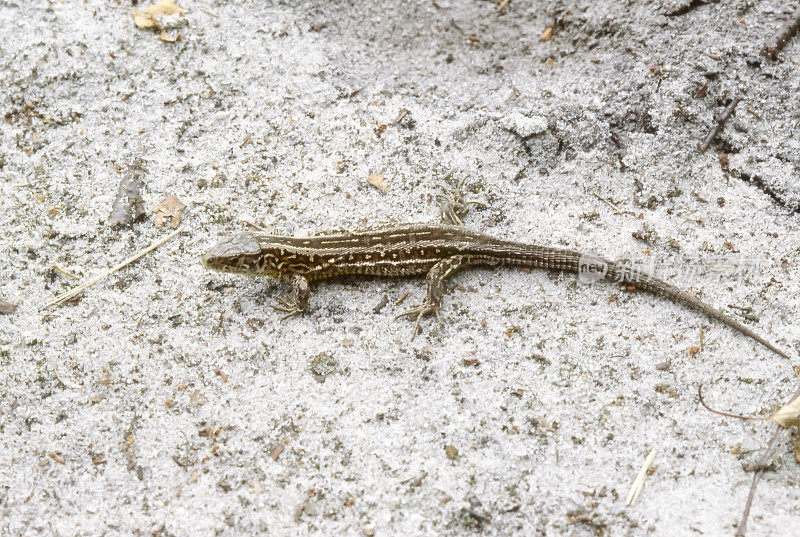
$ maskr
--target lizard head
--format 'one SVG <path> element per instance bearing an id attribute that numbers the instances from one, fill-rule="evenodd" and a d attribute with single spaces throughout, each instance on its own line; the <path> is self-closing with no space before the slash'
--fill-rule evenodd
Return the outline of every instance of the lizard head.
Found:
<path id="1" fill-rule="evenodd" d="M 251 275 L 259 275 L 275 277 L 279 277 L 279 271 L 268 262 L 268 258 L 262 255 L 262 248 L 256 236 L 252 233 L 244 232 L 222 240 L 214 246 L 204 255 L 203 260 L 206 267 L 217 271 L 237 273 Z"/>

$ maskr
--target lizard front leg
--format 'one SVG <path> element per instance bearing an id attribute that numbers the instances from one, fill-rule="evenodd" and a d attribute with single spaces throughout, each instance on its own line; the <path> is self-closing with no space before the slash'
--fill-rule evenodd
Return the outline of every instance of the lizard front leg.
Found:
<path id="1" fill-rule="evenodd" d="M 299 274 L 290 274 L 282 275 L 281 280 L 288 284 L 292 287 L 292 293 L 287 297 L 279 298 L 280 305 L 273 305 L 272 307 L 277 310 L 285 313 L 281 320 L 288 318 L 301 313 L 307 309 L 310 292 L 310 286 L 308 280 L 303 276 Z"/>
<path id="2" fill-rule="evenodd" d="M 426 278 L 427 286 L 427 296 L 424 302 L 400 314 L 395 318 L 416 316 L 416 321 L 411 340 L 413 340 L 419 330 L 420 322 L 423 317 L 431 313 L 435 313 L 438 318 L 438 313 L 444 293 L 444 280 L 451 274 L 470 261 L 470 256 L 457 255 L 443 259 L 437 262 L 429 271 Z"/>

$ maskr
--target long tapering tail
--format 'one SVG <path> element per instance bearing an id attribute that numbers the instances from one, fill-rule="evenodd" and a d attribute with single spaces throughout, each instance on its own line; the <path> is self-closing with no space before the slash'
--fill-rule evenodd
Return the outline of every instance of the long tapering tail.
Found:
<path id="1" fill-rule="evenodd" d="M 673 285 L 623 264 L 613 262 L 609 262 L 605 278 L 607 280 L 630 284 L 656 295 L 663 296 L 674 302 L 682 304 L 730 327 L 751 338 L 779 355 L 788 359 L 789 355 L 783 350 L 737 320 Z"/>

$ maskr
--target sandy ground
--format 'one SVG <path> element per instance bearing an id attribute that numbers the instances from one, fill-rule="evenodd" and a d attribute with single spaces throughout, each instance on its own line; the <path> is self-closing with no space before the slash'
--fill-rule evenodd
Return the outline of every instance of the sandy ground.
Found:
<path id="1" fill-rule="evenodd" d="M 795 9 L 781 1 L 544 2 L 455 0 L 346 2 L 180 2 L 187 12 L 157 19 L 165 34 L 137 28 L 130 12 L 99 2 L 0 0 L 0 298 L 18 307 L 0 320 L 0 535 L 216 535 L 730 535 L 735 531 L 752 475 L 742 468 L 759 457 L 773 427 L 714 415 L 698 406 L 697 388 L 702 382 L 709 405 L 736 413 L 767 415 L 795 390 L 797 366 L 722 325 L 664 300 L 608 284 L 582 285 L 574 277 L 541 271 L 474 269 L 452 277 L 439 322 L 430 318 L 413 342 L 410 323 L 393 317 L 424 296 L 423 281 L 356 278 L 315 284 L 309 313 L 283 322 L 269 306 L 286 291 L 279 283 L 210 272 L 201 263 L 202 254 L 223 236 L 257 224 L 297 234 L 391 222 L 439 222 L 436 193 L 459 186 L 472 204 L 464 225 L 499 236 L 660 263 L 663 276 L 738 317 L 795 355 L 800 349 L 800 135 L 800 37 L 771 62 L 758 54 L 764 42 Z M 93 276 L 168 233 L 154 216 L 123 230 L 108 225 L 117 187 L 137 157 L 145 162 L 143 201 L 148 212 L 169 195 L 184 202 L 183 233 L 63 306 L 43 310 L 47 301 L 78 283 Z M 748 536 L 800 535 L 798 466 L 787 441 L 759 487 Z M 715 117 L 738 91 L 744 98 L 707 153 L 696 149 Z M 658 449 L 639 499 L 625 507 L 629 487 L 651 449 Z M 366 182 L 372 174 L 385 177 L 385 193 Z"/>

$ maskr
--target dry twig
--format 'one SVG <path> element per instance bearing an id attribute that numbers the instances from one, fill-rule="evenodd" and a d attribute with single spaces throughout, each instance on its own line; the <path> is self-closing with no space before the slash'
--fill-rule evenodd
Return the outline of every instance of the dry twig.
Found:
<path id="1" fill-rule="evenodd" d="M 626 498 L 626 506 L 630 506 L 637 498 L 643 487 L 647 473 L 657 453 L 657 448 L 652 448 L 645 461 L 637 475 Z"/>
<path id="2" fill-rule="evenodd" d="M 741 95 L 736 95 L 722 112 L 716 119 L 713 126 L 708 133 L 704 140 L 699 145 L 699 149 L 701 152 L 705 152 L 713 141 L 733 112 L 741 99 Z"/>
<path id="3" fill-rule="evenodd" d="M 94 278 L 60 295 L 48 303 L 44 307 L 46 308 L 54 306 L 64 302 L 78 295 L 86 289 L 115 272 L 134 262 L 148 253 L 152 251 L 175 236 L 183 231 L 183 226 L 165 236 L 141 251 L 130 257 Z"/>
<path id="4" fill-rule="evenodd" d="M 768 57 L 773 60 L 777 60 L 777 55 L 784 47 L 787 43 L 800 29 L 800 7 L 789 20 L 779 29 L 778 33 L 764 44 L 762 51 Z"/>
<path id="5" fill-rule="evenodd" d="M 700 404 L 707 410 L 713 413 L 724 416 L 734 418 L 745 420 L 751 420 L 758 421 L 770 419 L 768 417 L 750 416 L 746 416 L 734 414 L 714 409 L 707 405 L 705 401 L 702 393 L 702 389 L 703 385 L 699 383 L 698 388 L 698 396 Z"/>
<path id="6" fill-rule="evenodd" d="M 750 512 L 756 489 L 762 473 L 767 466 L 768 462 L 775 452 L 776 447 L 785 435 L 785 429 L 778 425 L 769 443 L 767 448 L 754 469 L 754 475 L 745 505 L 741 519 L 736 532 L 736 537 L 744 537 L 746 533 L 746 527 Z M 787 404 L 800 397 L 800 388 L 798 388 L 787 402 Z"/>

